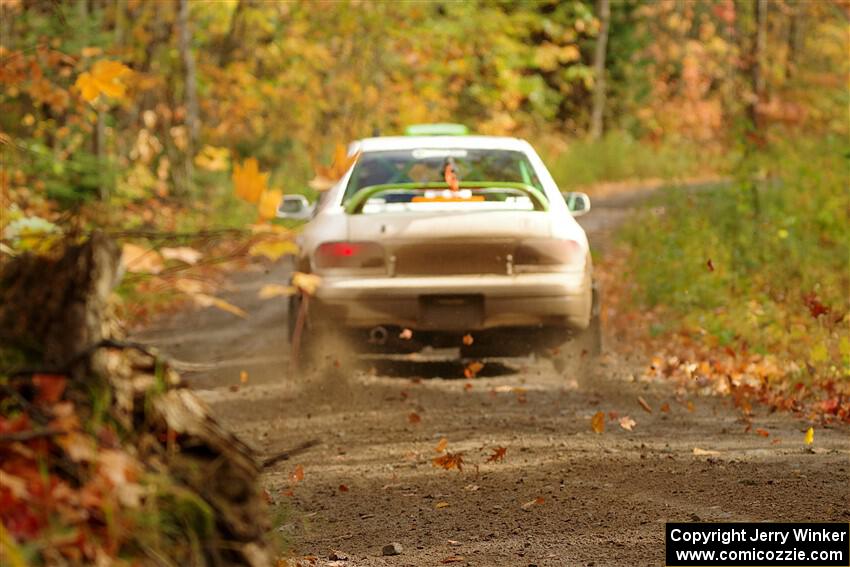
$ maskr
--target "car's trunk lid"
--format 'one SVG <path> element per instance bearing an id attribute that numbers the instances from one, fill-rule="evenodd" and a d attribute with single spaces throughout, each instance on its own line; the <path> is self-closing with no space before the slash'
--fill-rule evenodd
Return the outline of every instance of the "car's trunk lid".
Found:
<path id="1" fill-rule="evenodd" d="M 395 276 L 406 276 L 468 274 L 506 274 L 509 270 L 510 257 L 521 240 L 531 238 L 547 238 L 551 236 L 550 217 L 546 213 L 527 211 L 494 211 L 467 212 L 443 212 L 439 214 L 384 213 L 363 215 L 352 215 L 349 219 L 349 239 L 353 241 L 378 241 L 386 251 L 389 269 Z"/>

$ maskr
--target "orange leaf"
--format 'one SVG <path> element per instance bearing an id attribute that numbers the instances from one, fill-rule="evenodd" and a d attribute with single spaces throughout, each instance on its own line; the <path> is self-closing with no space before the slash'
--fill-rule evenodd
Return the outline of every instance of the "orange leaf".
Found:
<path id="1" fill-rule="evenodd" d="M 258 203 L 261 197 L 266 190 L 268 178 L 268 174 L 260 173 L 258 163 L 255 158 L 248 158 L 241 164 L 235 164 L 232 176 L 236 195 L 251 203 Z M 281 200 L 279 198 L 275 204 L 275 209 Z"/>
<path id="2" fill-rule="evenodd" d="M 769 437 L 770 433 L 766 430 L 762 428 L 757 428 L 756 430 L 755 428 L 755 433 L 763 437 Z"/>
<path id="3" fill-rule="evenodd" d="M 46 403 L 50 404 L 58 402 L 61 398 L 66 386 L 66 377 L 61 375 L 49 374 L 35 374 L 32 379 L 33 383 L 37 390 L 36 402 L 41 403 Z"/>
<path id="4" fill-rule="evenodd" d="M 460 563 L 466 561 L 465 557 L 456 555 L 454 556 L 450 556 L 443 559 L 441 561 L 442 564 Z"/>
<path id="5" fill-rule="evenodd" d="M 412 412 L 408 415 L 408 419 L 409 423 L 414 424 L 419 423 L 421 422 L 421 418 L 416 412 Z"/>
<path id="6" fill-rule="evenodd" d="M 669 413 L 670 409 L 669 403 L 665 402 L 661 405 L 660 410 L 661 412 L 665 413 Z"/>
<path id="7" fill-rule="evenodd" d="M 243 385 L 244 384 L 248 382 L 248 375 L 247 371 L 243 370 L 241 371 L 240 372 L 240 381 Z"/>
<path id="8" fill-rule="evenodd" d="M 506 453 L 506 447 L 497 447 L 492 449 L 492 453 L 485 462 L 495 462 L 502 461 Z"/>
<path id="9" fill-rule="evenodd" d="M 605 425 L 605 415 L 603 411 L 599 411 L 594 414 L 591 420 L 591 426 L 594 432 L 598 434 L 604 433 Z"/>
<path id="10" fill-rule="evenodd" d="M 463 460 L 462 453 L 454 453 L 446 452 L 446 454 L 435 458 L 431 461 L 434 467 L 441 467 L 447 470 L 450 470 L 455 468 L 459 471 L 462 471 Z"/>
<path id="11" fill-rule="evenodd" d="M 465 367 L 464 372 L 465 377 L 470 379 L 475 378 L 480 371 L 484 368 L 484 364 L 479 361 L 475 361 L 470 363 Z"/>
<path id="12" fill-rule="evenodd" d="M 340 492 L 348 492 L 349 490 L 349 488 L 344 484 L 340 484 L 338 489 L 339 489 Z"/>
<path id="13" fill-rule="evenodd" d="M 289 475 L 290 482 L 294 483 L 298 483 L 304 479 L 304 471 L 302 465 L 298 464 L 294 469 Z"/>
<path id="14" fill-rule="evenodd" d="M 473 336 L 470 334 L 465 334 L 462 340 L 464 345 L 469 346 L 473 344 L 474 340 Z"/>
<path id="15" fill-rule="evenodd" d="M 448 440 L 444 437 L 445 438 L 441 438 L 437 445 L 434 447 L 435 452 L 440 453 L 444 452 L 448 444 Z"/>

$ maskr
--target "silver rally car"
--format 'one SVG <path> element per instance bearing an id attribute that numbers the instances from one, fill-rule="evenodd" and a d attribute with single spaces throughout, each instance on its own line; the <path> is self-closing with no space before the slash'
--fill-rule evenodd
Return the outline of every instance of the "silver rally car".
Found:
<path id="1" fill-rule="evenodd" d="M 294 349 L 305 360 L 321 355 L 329 335 L 344 339 L 355 351 L 412 352 L 427 347 L 460 346 L 462 357 L 513 356 L 536 350 L 557 352 L 561 344 L 578 336 L 586 338 L 588 351 L 599 349 L 598 299 L 593 280 L 593 267 L 587 237 L 574 218 L 590 209 L 588 196 L 578 193 L 562 194 L 539 156 L 526 141 L 508 137 L 455 135 L 365 138 L 350 145 L 349 153 L 358 157 L 346 174 L 313 206 L 301 195 L 286 196 L 278 209 L 280 218 L 309 220 L 300 235 L 296 270 L 321 277 L 312 297 L 291 297 L 289 335 L 301 344 Z"/>

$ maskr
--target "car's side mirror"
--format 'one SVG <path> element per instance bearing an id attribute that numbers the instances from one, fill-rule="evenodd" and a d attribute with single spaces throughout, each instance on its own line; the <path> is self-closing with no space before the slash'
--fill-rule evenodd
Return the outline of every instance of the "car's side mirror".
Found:
<path id="1" fill-rule="evenodd" d="M 562 194 L 571 213 L 575 217 L 581 216 L 591 211 L 591 204 L 589 196 L 585 193 L 581 192 L 564 192 Z"/>
<path id="2" fill-rule="evenodd" d="M 313 207 L 304 195 L 284 195 L 277 209 L 277 218 L 293 220 L 307 220 L 311 218 L 313 211 Z"/>

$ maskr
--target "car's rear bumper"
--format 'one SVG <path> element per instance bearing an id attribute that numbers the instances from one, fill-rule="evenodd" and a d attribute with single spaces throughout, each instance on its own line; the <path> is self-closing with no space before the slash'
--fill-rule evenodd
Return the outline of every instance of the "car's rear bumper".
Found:
<path id="1" fill-rule="evenodd" d="M 324 278 L 311 302 L 310 315 L 334 326 L 361 328 L 392 325 L 418 330 L 451 331 L 492 329 L 501 327 L 560 326 L 582 329 L 588 325 L 591 305 L 590 279 L 584 271 L 568 272 L 501 275 L 427 276 L 418 277 Z M 437 320 L 426 313 L 429 299 L 435 297 L 472 298 L 480 312 L 474 317 L 469 315 L 467 307 L 459 306 L 457 319 L 443 312 Z"/>

